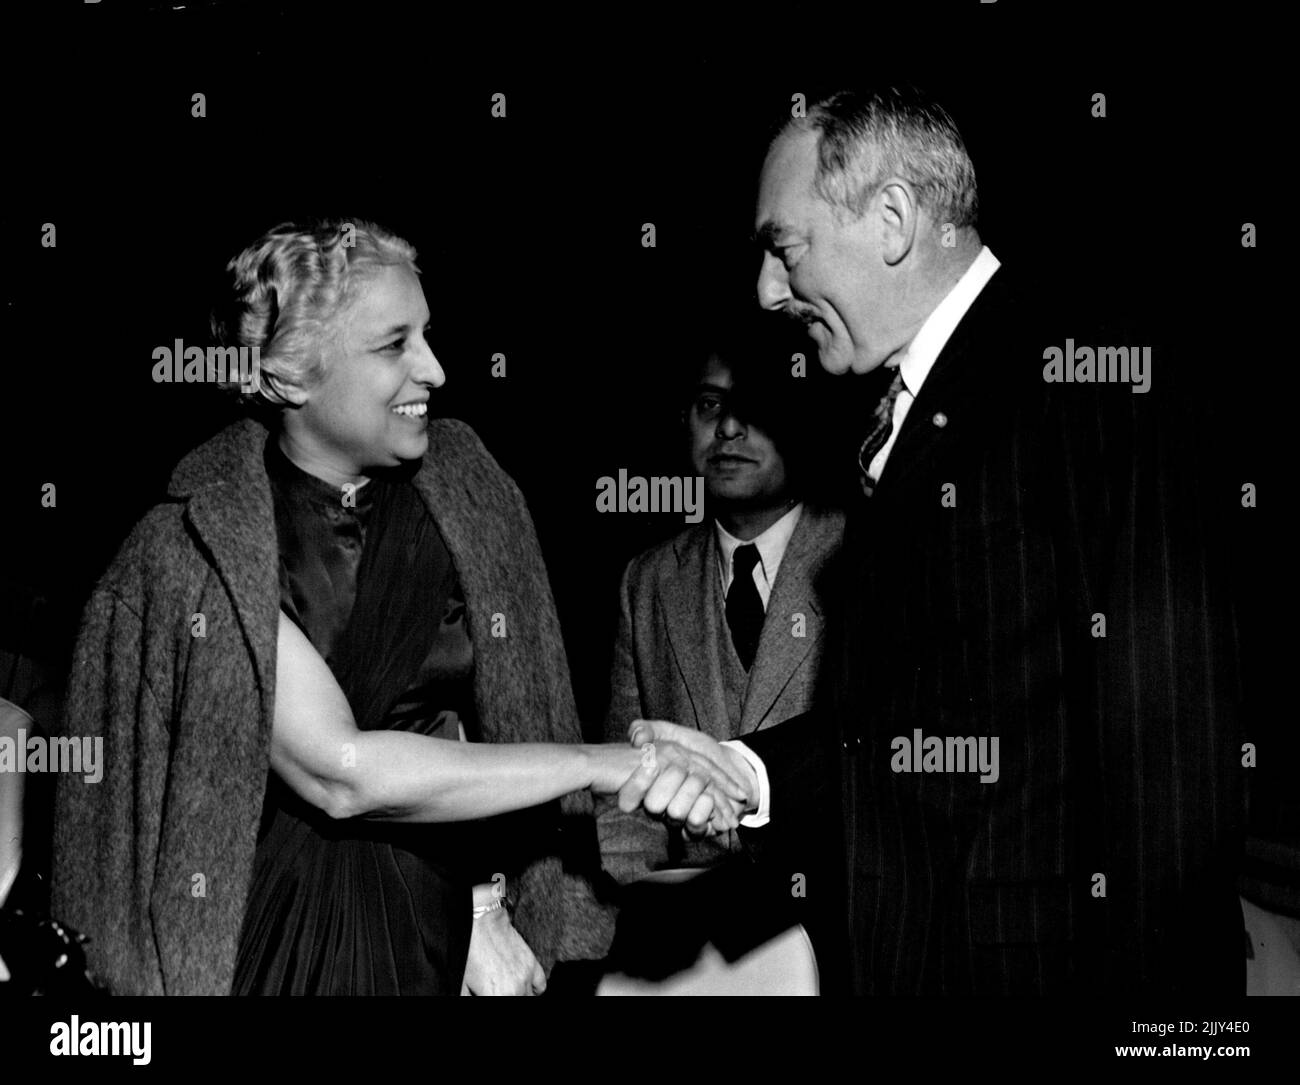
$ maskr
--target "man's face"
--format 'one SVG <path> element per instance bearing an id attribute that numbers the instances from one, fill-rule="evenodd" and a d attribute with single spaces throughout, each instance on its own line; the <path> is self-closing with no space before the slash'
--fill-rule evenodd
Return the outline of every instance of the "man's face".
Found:
<path id="1" fill-rule="evenodd" d="M 877 219 L 869 213 L 856 221 L 837 221 L 832 208 L 814 192 L 818 132 L 793 131 L 778 138 L 770 149 L 761 174 L 756 214 L 756 233 L 765 248 L 758 284 L 759 302 L 767 310 L 782 310 L 804 323 L 818 347 L 822 366 L 832 373 L 865 372 L 875 368 L 900 346 L 884 339 L 884 323 L 879 316 L 882 307 L 883 265 L 875 235 Z"/>
<path id="2" fill-rule="evenodd" d="M 737 415 L 734 404 L 732 371 L 722 360 L 713 357 L 705 367 L 687 415 L 691 446 L 691 459 L 696 474 L 704 477 L 706 493 L 710 499 L 753 510 L 779 507 L 787 500 L 788 484 L 785 461 L 772 439 L 762 430 Z"/>
<path id="3" fill-rule="evenodd" d="M 445 376 L 424 337 L 431 316 L 419 281 L 409 267 L 384 266 L 337 319 L 336 334 L 325 349 L 324 376 L 307 391 L 305 402 L 295 412 L 293 440 L 310 458 L 345 476 L 361 475 L 423 456 L 427 446 L 427 403 L 431 390 L 444 384 Z"/>

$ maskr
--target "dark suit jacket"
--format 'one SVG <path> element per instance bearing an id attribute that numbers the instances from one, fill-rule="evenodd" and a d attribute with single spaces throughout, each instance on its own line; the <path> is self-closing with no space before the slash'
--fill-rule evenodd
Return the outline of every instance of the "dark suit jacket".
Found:
<path id="1" fill-rule="evenodd" d="M 708 520 L 632 559 L 625 572 L 620 591 L 620 620 L 612 670 L 606 740 L 625 743 L 629 724 L 637 718 L 663 719 L 698 728 L 721 741 L 747 734 L 809 711 L 823 649 L 824 615 L 813 585 L 843 538 L 844 513 L 805 505 L 784 555 L 771 594 L 738 728 L 731 726 L 716 645 L 729 646 L 717 560 L 714 524 Z M 639 812 L 623 815 L 614 802 L 602 802 L 598 819 L 603 866 L 622 883 L 666 865 L 706 865 L 738 845 L 731 840 L 670 845 L 670 829 Z"/>
<path id="2" fill-rule="evenodd" d="M 822 718 L 818 744 L 808 743 L 806 719 L 753 736 L 751 744 L 769 766 L 775 813 L 787 794 L 801 794 L 803 808 L 839 801 L 854 991 L 865 993 L 1019 993 L 1156 988 L 1242 990 L 1241 921 L 1232 889 L 1241 818 L 1241 766 L 1230 608 L 1214 575 L 1192 466 L 1204 444 L 1156 357 L 1152 392 L 1137 396 L 1126 386 L 1045 383 L 1043 349 L 1078 333 L 1054 324 L 1036 331 L 1036 310 L 1016 306 L 1001 269 L 980 294 L 942 352 L 907 416 L 873 497 L 851 514 L 843 557 L 849 579 L 844 618 L 831 629 L 824 678 L 837 709 Z M 1000 777 L 982 784 L 977 773 L 895 773 L 893 738 L 923 736 L 998 736 Z M 799 833 L 786 831 L 785 846 L 798 855 Z M 951 482 L 954 508 L 941 500 Z"/>

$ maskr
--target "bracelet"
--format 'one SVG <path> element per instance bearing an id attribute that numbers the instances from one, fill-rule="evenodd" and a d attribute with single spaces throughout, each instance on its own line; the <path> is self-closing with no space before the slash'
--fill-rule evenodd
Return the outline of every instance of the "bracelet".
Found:
<path id="1" fill-rule="evenodd" d="M 494 911 L 500 910 L 505 907 L 505 899 L 501 896 L 495 896 L 490 904 L 473 907 L 472 912 L 473 919 L 477 920 Z"/>

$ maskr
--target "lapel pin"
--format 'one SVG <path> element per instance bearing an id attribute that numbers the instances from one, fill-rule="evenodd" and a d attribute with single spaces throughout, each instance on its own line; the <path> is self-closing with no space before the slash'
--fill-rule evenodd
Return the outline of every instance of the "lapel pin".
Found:
<path id="1" fill-rule="evenodd" d="M 943 412 L 936 412 L 932 418 L 932 422 L 935 427 L 942 428 L 946 426 L 948 422 L 948 416 Z"/>

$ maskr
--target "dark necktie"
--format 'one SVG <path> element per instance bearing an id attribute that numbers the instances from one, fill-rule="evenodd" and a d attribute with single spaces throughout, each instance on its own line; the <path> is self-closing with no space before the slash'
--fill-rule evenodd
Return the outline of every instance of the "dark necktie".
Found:
<path id="1" fill-rule="evenodd" d="M 755 657 L 765 615 L 763 604 L 753 577 L 753 571 L 759 560 L 758 548 L 753 543 L 739 546 L 732 556 L 732 582 L 726 598 L 726 615 L 734 647 L 746 672 L 751 668 Z"/>
<path id="2" fill-rule="evenodd" d="M 887 391 L 878 404 L 873 415 L 874 421 L 873 427 L 862 444 L 858 458 L 864 492 L 870 496 L 874 486 L 874 482 L 869 473 L 870 464 L 893 432 L 893 415 L 895 403 L 904 386 L 901 368 L 896 371 L 893 379 Z"/>

